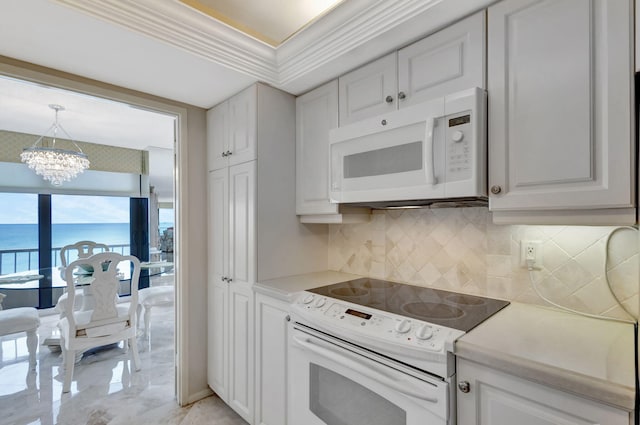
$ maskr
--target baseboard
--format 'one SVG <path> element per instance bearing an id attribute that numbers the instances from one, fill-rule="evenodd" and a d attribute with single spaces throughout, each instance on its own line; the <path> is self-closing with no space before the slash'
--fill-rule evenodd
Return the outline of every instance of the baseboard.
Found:
<path id="1" fill-rule="evenodd" d="M 187 399 L 187 404 L 191 404 L 203 399 L 213 394 L 214 394 L 212 390 L 208 388 L 207 388 L 200 391 L 190 395 Z"/>

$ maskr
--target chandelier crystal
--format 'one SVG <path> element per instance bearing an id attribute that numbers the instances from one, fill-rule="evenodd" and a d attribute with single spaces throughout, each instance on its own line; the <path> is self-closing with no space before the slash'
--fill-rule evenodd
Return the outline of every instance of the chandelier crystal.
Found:
<path id="1" fill-rule="evenodd" d="M 63 182 L 68 181 L 76 177 L 89 167 L 90 163 L 87 156 L 71 138 L 58 122 L 58 112 L 64 110 L 63 106 L 50 103 L 49 107 L 55 111 L 55 122 L 30 148 L 24 148 L 20 156 L 22 161 L 31 169 L 55 186 L 60 186 Z M 59 130 L 65 134 L 72 143 L 78 151 L 59 149 L 55 147 L 56 137 Z M 44 140 L 46 135 L 53 130 L 51 147 L 38 146 L 38 144 Z"/>

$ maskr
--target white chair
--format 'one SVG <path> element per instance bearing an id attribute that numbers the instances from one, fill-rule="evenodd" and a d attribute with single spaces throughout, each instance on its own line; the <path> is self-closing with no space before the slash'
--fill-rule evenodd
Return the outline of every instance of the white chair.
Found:
<path id="1" fill-rule="evenodd" d="M 144 317 L 144 336 L 148 336 L 149 332 L 151 311 L 153 307 L 165 305 L 171 305 L 174 303 L 175 293 L 173 285 L 164 285 L 162 286 L 153 286 L 139 290 L 139 301 L 137 311 L 138 321 L 140 321 L 141 310 L 144 310 L 143 319 Z"/>
<path id="2" fill-rule="evenodd" d="M 87 258 L 99 252 L 109 252 L 109 248 L 107 244 L 93 242 L 93 241 L 84 240 L 68 245 L 63 246 L 60 251 L 61 272 L 64 279 L 64 271 L 71 259 L 78 259 Z M 62 316 L 62 311 L 66 308 L 67 294 L 65 293 L 58 298 L 55 309 Z M 84 298 L 80 294 L 76 294 L 76 298 L 74 306 L 76 310 L 80 308 Z"/>
<path id="3" fill-rule="evenodd" d="M 29 363 L 31 370 L 35 369 L 36 363 L 36 354 L 38 342 L 37 329 L 40 323 L 39 315 L 36 309 L 32 307 L 22 307 L 4 310 L 0 310 L 0 336 L 8 335 L 22 332 L 26 332 L 27 336 L 27 346 L 29 354 Z"/>
<path id="4" fill-rule="evenodd" d="M 61 345 L 65 370 L 63 388 L 63 392 L 69 392 L 75 364 L 76 353 L 122 341 L 130 347 L 135 370 L 140 370 L 140 364 L 136 339 L 136 310 L 138 302 L 138 285 L 140 273 L 140 262 L 135 256 L 123 256 L 117 253 L 108 252 L 96 254 L 86 259 L 76 260 L 65 269 L 65 276 L 69 304 L 73 305 L 76 294 L 76 289 L 74 285 L 74 272 L 81 268 L 86 269 L 88 265 L 93 268 L 92 283 L 87 287 L 94 299 L 94 308 L 90 310 L 75 311 L 71 309 L 66 309 L 58 325 L 61 336 Z M 131 274 L 131 293 L 130 304 L 118 304 L 117 295 L 119 284 L 117 266 L 124 261 L 130 261 L 132 269 Z M 130 263 L 124 263 L 128 267 Z"/>

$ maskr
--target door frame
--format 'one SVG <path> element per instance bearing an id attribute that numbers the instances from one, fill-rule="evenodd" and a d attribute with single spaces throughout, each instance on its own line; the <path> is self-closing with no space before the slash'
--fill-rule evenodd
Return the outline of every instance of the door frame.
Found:
<path id="1" fill-rule="evenodd" d="M 189 358 L 189 318 L 188 314 L 189 286 L 182 283 L 189 280 L 189 264 L 184 264 L 189 257 L 189 247 L 186 241 L 189 198 L 188 184 L 188 133 L 187 129 L 188 117 L 187 106 L 151 95 L 131 90 L 6 57 L 0 55 L 0 75 L 47 86 L 71 91 L 130 105 L 151 111 L 176 116 L 176 123 L 174 129 L 174 196 L 175 232 L 174 243 L 176 247 L 174 260 L 176 281 L 175 318 L 175 395 L 179 404 L 184 406 L 208 395 L 211 391 L 206 389 L 190 395 Z"/>

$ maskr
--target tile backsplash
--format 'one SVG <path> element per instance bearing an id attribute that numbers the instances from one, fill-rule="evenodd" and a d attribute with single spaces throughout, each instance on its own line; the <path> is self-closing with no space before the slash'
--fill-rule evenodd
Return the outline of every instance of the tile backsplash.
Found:
<path id="1" fill-rule="evenodd" d="M 528 269 L 520 267 L 520 241 L 525 240 L 540 241 L 541 268 L 530 272 L 541 293 L 554 302 L 576 310 L 622 318 L 628 318 L 609 291 L 604 277 L 605 259 L 607 263 L 608 276 L 615 293 L 627 310 L 637 317 L 640 309 L 638 260 L 638 235 L 635 229 L 598 226 L 508 226 L 494 225 L 488 208 L 470 208 L 417 209 L 374 211 L 369 223 L 329 225 L 329 269 L 419 285 L 528 303 L 546 304 L 533 290 Z M 605 254 L 607 239 L 612 232 L 609 243 L 608 258 Z"/>

